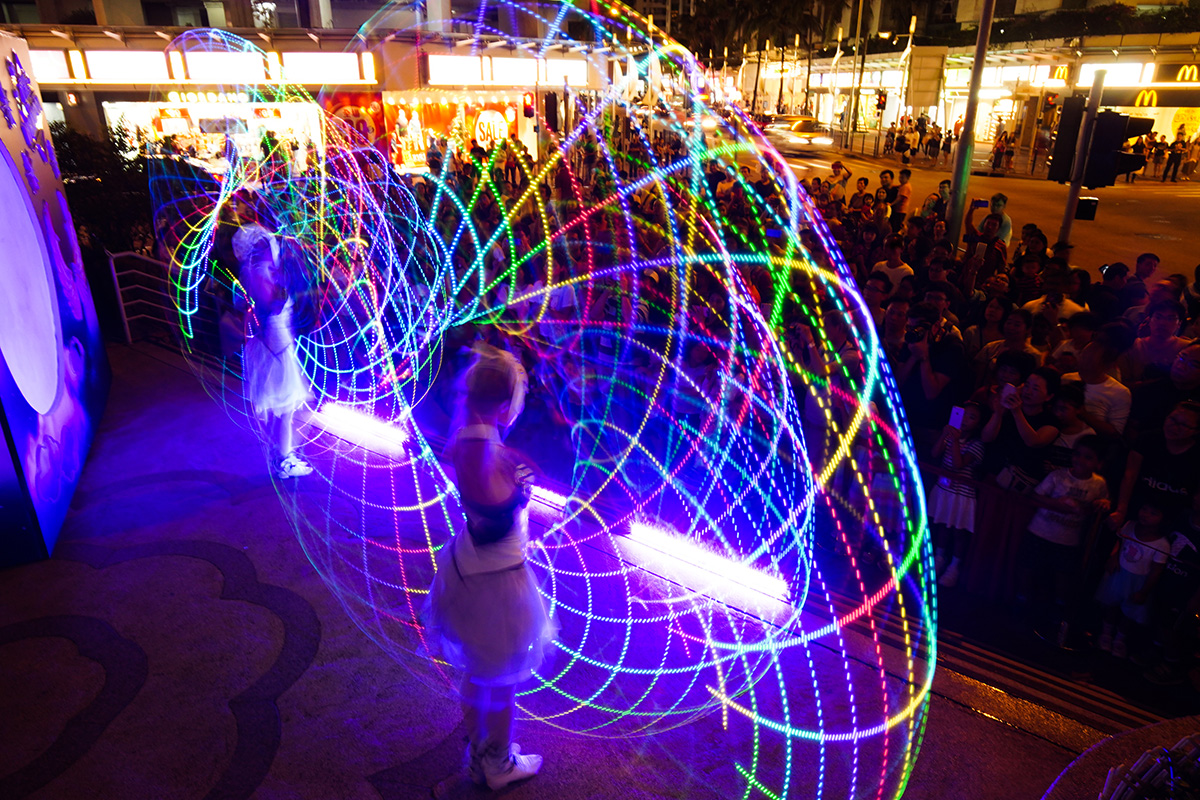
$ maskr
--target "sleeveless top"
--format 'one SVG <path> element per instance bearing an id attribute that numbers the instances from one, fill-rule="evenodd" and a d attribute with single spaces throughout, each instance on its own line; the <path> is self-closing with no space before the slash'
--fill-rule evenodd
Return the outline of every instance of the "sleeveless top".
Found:
<path id="1" fill-rule="evenodd" d="M 456 566 L 462 575 L 491 572 L 520 567 L 524 562 L 524 550 L 528 537 L 527 505 L 530 497 L 522 478 L 530 473 L 525 465 L 517 465 L 517 484 L 509 497 L 497 503 L 483 503 L 461 499 L 466 521 L 466 536 L 456 536 L 455 556 Z M 495 427 L 483 425 L 467 425 L 456 432 L 450 446 L 451 453 L 462 442 L 485 442 L 494 447 L 504 448 Z"/>

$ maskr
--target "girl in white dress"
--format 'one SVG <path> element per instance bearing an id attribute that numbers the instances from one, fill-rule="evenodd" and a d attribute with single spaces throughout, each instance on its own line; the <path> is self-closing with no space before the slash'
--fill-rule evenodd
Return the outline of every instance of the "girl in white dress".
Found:
<path id="1" fill-rule="evenodd" d="M 532 472 L 500 439 L 500 426 L 510 425 L 523 410 L 526 382 L 524 370 L 510 354 L 487 347 L 467 375 L 466 423 L 455 433 L 449 445 L 467 524 L 437 555 L 437 571 L 430 593 L 430 628 L 448 660 L 465 672 L 461 687 L 464 718 L 468 740 L 468 765 L 472 779 L 495 790 L 538 773 L 543 757 L 522 753 L 512 739 L 516 684 L 531 677 L 554 638 L 554 629 L 535 579 L 526 564 L 524 551 L 528 536 L 527 511 Z"/>
<path id="2" fill-rule="evenodd" d="M 279 478 L 300 477 L 311 473 L 313 468 L 295 452 L 293 441 L 293 416 L 311 397 L 310 386 L 297 357 L 291 319 L 293 302 L 289 296 L 277 238 L 255 221 L 242 225 L 232 238 L 232 247 L 240 266 L 239 280 L 253 303 L 246 320 L 254 325 L 246 340 L 243 354 L 245 392 L 258 418 L 264 423 L 272 449 L 272 460 Z"/>

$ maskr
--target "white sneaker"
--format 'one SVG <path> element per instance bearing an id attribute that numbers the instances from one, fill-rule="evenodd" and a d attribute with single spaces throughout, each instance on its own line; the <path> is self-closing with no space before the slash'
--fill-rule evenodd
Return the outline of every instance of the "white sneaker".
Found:
<path id="1" fill-rule="evenodd" d="M 483 755 L 468 742 L 464 756 L 464 761 L 470 778 L 475 784 L 486 785 L 487 779 L 483 764 Z M 510 756 L 520 754 L 521 746 L 517 743 L 510 743 Z"/>
<path id="2" fill-rule="evenodd" d="M 953 559 L 942 575 L 938 582 L 940 586 L 947 588 L 952 588 L 956 586 L 959 578 L 959 568 L 958 559 Z"/>
<path id="3" fill-rule="evenodd" d="M 543 763 L 543 757 L 539 755 L 523 755 L 519 753 L 519 747 L 513 746 L 508 757 L 497 769 L 486 768 L 486 782 L 489 788 L 493 791 L 501 789 L 515 782 L 530 778 L 537 774 Z"/>
<path id="4" fill-rule="evenodd" d="M 308 463 L 294 453 L 292 453 L 282 459 L 279 463 L 276 469 L 277 476 L 282 479 L 303 477 L 313 473 L 313 468 Z"/>

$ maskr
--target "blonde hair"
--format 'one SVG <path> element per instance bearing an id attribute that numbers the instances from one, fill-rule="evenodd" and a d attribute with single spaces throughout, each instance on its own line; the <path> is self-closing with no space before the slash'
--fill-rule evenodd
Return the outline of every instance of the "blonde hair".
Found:
<path id="1" fill-rule="evenodd" d="M 477 357 L 467 376 L 466 384 L 468 409 L 477 414 L 484 415 L 496 414 L 504 404 L 512 399 L 521 368 L 514 356 L 509 353 L 490 346 L 481 344 L 476 347 Z"/>

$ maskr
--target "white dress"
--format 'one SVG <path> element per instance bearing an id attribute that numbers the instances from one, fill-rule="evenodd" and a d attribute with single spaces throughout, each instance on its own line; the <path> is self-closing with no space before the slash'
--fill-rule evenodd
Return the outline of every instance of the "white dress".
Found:
<path id="1" fill-rule="evenodd" d="M 244 350 L 244 370 L 246 395 L 259 419 L 265 420 L 268 415 L 283 416 L 300 408 L 312 398 L 309 382 L 300 365 L 291 326 L 292 302 L 290 298 L 279 313 L 267 316 L 247 338 Z"/>
<path id="2" fill-rule="evenodd" d="M 302 370 L 297 354 L 291 322 L 292 302 L 289 298 L 278 313 L 257 317 L 251 313 L 246 316 L 253 323 L 248 331 L 243 354 L 245 393 L 257 416 L 265 421 L 268 415 L 282 416 L 295 411 L 312 398 L 309 380 Z M 244 283 L 253 271 L 258 283 L 279 287 L 281 279 L 275 266 L 279 258 L 279 248 L 273 236 L 258 224 L 246 224 L 233 236 L 232 245 L 241 267 Z"/>
<path id="3" fill-rule="evenodd" d="M 463 504 L 468 523 L 436 555 L 437 571 L 429 594 L 429 625 L 434 641 L 439 641 L 444 655 L 449 662 L 464 671 L 474 683 L 484 686 L 509 686 L 528 679 L 541 663 L 556 634 L 538 585 L 524 558 L 529 528 L 524 494 L 518 489 L 511 500 L 489 507 Z M 466 426 L 455 435 L 455 440 L 483 439 L 503 448 L 495 429 L 484 426 Z M 483 545 L 480 533 L 487 525 L 507 522 L 507 530 L 496 540 Z"/>

